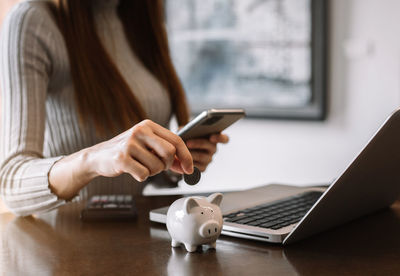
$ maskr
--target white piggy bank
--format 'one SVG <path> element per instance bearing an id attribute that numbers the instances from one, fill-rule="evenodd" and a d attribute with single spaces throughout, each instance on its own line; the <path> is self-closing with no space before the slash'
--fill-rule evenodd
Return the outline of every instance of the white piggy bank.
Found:
<path id="1" fill-rule="evenodd" d="M 171 245 L 175 247 L 182 245 L 183 243 L 187 251 L 192 252 L 196 251 L 198 245 L 209 244 L 212 248 L 216 248 L 216 241 L 220 234 L 223 226 L 222 214 L 219 206 L 222 200 L 223 196 L 221 193 L 215 193 L 207 197 L 199 197 L 201 196 L 182 198 L 177 200 L 169 207 L 167 215 L 167 228 L 172 240 Z"/>

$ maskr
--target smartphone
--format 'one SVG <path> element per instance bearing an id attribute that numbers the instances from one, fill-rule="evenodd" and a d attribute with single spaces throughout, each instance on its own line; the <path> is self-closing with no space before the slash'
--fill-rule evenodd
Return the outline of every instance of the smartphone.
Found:
<path id="1" fill-rule="evenodd" d="M 240 119 L 245 117 L 245 113 L 244 109 L 209 109 L 201 113 L 182 128 L 178 131 L 177 135 L 181 137 L 185 141 L 189 139 L 207 137 L 213 134 L 219 133 Z"/>

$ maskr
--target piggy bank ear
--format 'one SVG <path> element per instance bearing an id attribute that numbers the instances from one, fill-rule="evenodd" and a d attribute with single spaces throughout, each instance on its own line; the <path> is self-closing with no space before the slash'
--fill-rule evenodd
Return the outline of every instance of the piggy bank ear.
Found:
<path id="1" fill-rule="evenodd" d="M 209 202 L 218 206 L 220 206 L 221 202 L 222 202 L 223 196 L 221 193 L 214 193 L 207 197 L 207 199 Z"/>
<path id="2" fill-rule="evenodd" d="M 193 198 L 190 197 L 186 199 L 184 203 L 184 208 L 183 208 L 186 213 L 189 214 L 194 207 L 198 207 L 200 206 L 194 198 Z"/>

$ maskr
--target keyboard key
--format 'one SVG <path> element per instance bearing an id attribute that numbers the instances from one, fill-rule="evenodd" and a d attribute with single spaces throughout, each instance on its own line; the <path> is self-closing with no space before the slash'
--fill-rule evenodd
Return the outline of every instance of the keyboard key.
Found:
<path id="1" fill-rule="evenodd" d="M 263 212 L 266 213 L 270 215 L 272 215 L 280 213 L 280 210 L 276 209 L 277 210 L 265 211 Z"/>
<path id="2" fill-rule="evenodd" d="M 255 213 L 253 214 L 261 214 L 265 212 L 262 210 L 257 210 L 253 212 Z"/>
<path id="3" fill-rule="evenodd" d="M 266 218 L 258 220 L 259 222 L 264 223 L 265 223 L 275 220 L 275 218 Z"/>
<path id="4" fill-rule="evenodd" d="M 281 227 L 285 227 L 290 225 L 294 223 L 295 222 L 290 221 L 288 221 L 279 225 L 281 225 Z"/>
<path id="5" fill-rule="evenodd" d="M 287 220 L 288 225 L 296 223 L 300 221 L 301 219 L 302 218 L 298 218 L 296 219 L 292 219 L 288 221 Z"/>
<path id="6" fill-rule="evenodd" d="M 263 223 L 259 222 L 261 221 L 255 220 L 257 221 L 253 221 L 246 224 L 252 226 L 257 226 Z"/>
<path id="7" fill-rule="evenodd" d="M 271 227 L 270 228 L 274 230 L 277 230 L 284 227 L 283 225 L 279 224 L 277 225 L 275 225 Z"/>
<path id="8" fill-rule="evenodd" d="M 257 215 L 253 214 L 249 214 L 243 217 L 248 218 L 258 219 L 262 218 L 265 216 L 260 217 Z"/>
<path id="9" fill-rule="evenodd" d="M 269 222 L 259 225 L 259 227 L 268 228 L 270 228 L 275 225 L 277 224 L 279 224 L 273 221 L 272 221 L 270 222 Z"/>
<path id="10" fill-rule="evenodd" d="M 235 222 L 239 220 L 243 219 L 243 216 L 235 216 L 237 217 L 227 219 L 228 222 Z"/>
<path id="11" fill-rule="evenodd" d="M 289 211 L 284 211 L 279 215 L 284 216 L 288 216 L 292 213 Z"/>
<path id="12" fill-rule="evenodd" d="M 249 218 L 246 218 L 236 221 L 236 223 L 244 224 L 248 224 L 247 223 L 255 220 L 257 219 Z"/>

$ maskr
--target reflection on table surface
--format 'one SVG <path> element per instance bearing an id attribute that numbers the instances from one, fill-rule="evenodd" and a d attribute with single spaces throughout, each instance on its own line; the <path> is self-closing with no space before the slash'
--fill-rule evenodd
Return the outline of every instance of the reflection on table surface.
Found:
<path id="1" fill-rule="evenodd" d="M 328 274 L 400 274 L 400 204 L 396 204 L 391 210 L 386 210 L 319 235 L 288 247 L 227 237 L 222 237 L 218 240 L 216 251 L 205 246 L 194 253 L 187 253 L 184 248 L 171 248 L 169 235 L 164 225 L 148 222 L 148 210 L 162 206 L 173 201 L 173 197 L 155 198 L 143 198 L 138 199 L 139 216 L 137 220 L 128 222 L 98 222 L 86 223 L 79 220 L 80 204 L 70 204 L 56 211 L 34 217 L 18 218 L 9 213 L 0 215 L 0 275 L 57 275 L 61 274 L 86 275 L 98 274 L 123 275 L 256 275 L 263 274 L 284 275 L 299 274 L 303 275 Z"/>

